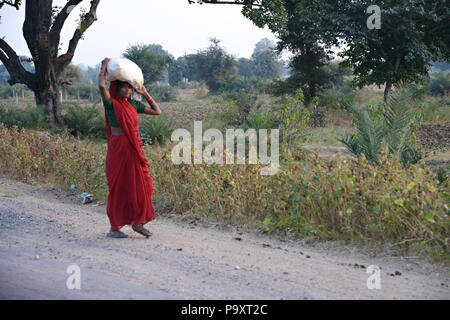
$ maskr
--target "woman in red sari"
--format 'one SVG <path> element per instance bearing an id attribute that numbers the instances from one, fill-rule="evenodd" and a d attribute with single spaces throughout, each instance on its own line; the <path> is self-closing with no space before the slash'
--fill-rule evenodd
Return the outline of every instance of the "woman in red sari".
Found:
<path id="1" fill-rule="evenodd" d="M 146 223 L 155 219 L 155 211 L 152 203 L 153 193 L 153 181 L 149 171 L 149 164 L 144 154 L 138 132 L 138 112 L 153 115 L 160 115 L 161 111 L 158 105 L 149 94 L 144 87 L 136 89 L 136 92 L 144 96 L 151 107 L 146 106 L 140 102 L 130 99 L 132 87 L 129 83 L 120 81 L 112 81 L 108 92 L 106 88 L 105 79 L 106 67 L 110 59 L 106 57 L 102 62 L 101 71 L 99 75 L 99 87 L 105 108 L 105 117 L 108 142 L 108 148 L 106 158 L 106 174 L 109 191 L 107 203 L 107 214 L 111 227 L 110 231 L 107 236 L 117 238 L 124 238 L 129 237 L 119 229 L 126 225 L 131 225 L 133 230 L 147 237 L 152 236 L 151 232 L 143 227 Z"/>

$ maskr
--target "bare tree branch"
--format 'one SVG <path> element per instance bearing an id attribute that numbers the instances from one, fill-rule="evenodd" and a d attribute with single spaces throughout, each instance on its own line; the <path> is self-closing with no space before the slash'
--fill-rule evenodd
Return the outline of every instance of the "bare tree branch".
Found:
<path id="1" fill-rule="evenodd" d="M 9 0 L 3 0 L 1 1 L 0 2 L 0 8 L 2 8 L 4 4 L 9 5 L 16 8 L 18 11 L 19 9 L 20 4 L 21 6 L 21 0 L 13 0 L 15 1 Z"/>
<path id="2" fill-rule="evenodd" d="M 80 25 L 75 31 L 71 40 L 70 40 L 68 49 L 66 53 L 58 57 L 58 63 L 60 71 L 67 65 L 68 65 L 73 57 L 74 53 L 79 41 L 86 30 L 91 26 L 93 22 L 97 20 L 96 11 L 98 5 L 101 0 L 92 0 L 90 9 L 81 19 Z"/>
<path id="3" fill-rule="evenodd" d="M 69 0 L 66 4 L 61 10 L 56 17 L 52 25 L 50 32 L 51 45 L 56 47 L 56 49 L 58 48 L 60 39 L 60 34 L 64 24 L 71 11 L 83 0 Z"/>
<path id="4" fill-rule="evenodd" d="M 23 83 L 31 88 L 33 85 L 33 76 L 35 75 L 25 70 L 25 69 L 22 65 L 18 56 L 16 53 L 4 39 L 0 38 L 0 60 L 5 66 L 10 76 L 9 83 L 11 85 L 18 83 Z"/>

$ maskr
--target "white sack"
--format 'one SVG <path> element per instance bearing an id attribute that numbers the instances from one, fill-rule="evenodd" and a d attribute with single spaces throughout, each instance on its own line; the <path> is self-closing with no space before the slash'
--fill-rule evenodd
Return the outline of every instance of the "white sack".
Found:
<path id="1" fill-rule="evenodd" d="M 143 73 L 139 66 L 132 61 L 126 58 L 112 58 L 107 65 L 106 80 L 111 81 L 119 80 L 129 82 L 133 87 L 133 93 L 131 98 L 135 100 L 141 100 L 141 95 L 136 93 L 135 89 L 143 85 L 144 81 Z"/>

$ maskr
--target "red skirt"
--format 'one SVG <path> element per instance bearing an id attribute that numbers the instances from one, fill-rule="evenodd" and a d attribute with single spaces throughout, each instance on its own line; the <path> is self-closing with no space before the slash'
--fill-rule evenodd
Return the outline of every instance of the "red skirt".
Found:
<path id="1" fill-rule="evenodd" d="M 126 225 L 131 225 L 144 224 L 156 218 L 154 208 L 152 203 L 153 193 L 153 180 L 150 175 L 147 167 L 143 166 L 140 162 L 136 152 L 125 135 L 111 135 L 109 140 L 105 166 L 109 192 L 107 202 L 107 215 L 110 221 L 111 228 L 116 230 Z"/>

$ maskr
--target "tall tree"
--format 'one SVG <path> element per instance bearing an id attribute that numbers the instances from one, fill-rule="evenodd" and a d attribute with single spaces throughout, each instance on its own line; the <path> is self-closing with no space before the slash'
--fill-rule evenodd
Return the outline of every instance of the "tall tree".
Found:
<path id="1" fill-rule="evenodd" d="M 161 79 L 163 76 L 165 71 L 171 67 L 175 61 L 172 55 L 163 49 L 161 45 L 153 44 L 138 44 L 136 45 L 132 45 L 126 49 L 123 55 L 124 57 L 129 59 L 139 65 L 143 72 L 144 77 L 144 81 L 148 84 L 150 84 Z"/>
<path id="2" fill-rule="evenodd" d="M 354 85 L 361 86 L 372 84 L 385 85 L 385 100 L 388 104 L 391 90 L 395 83 L 420 81 L 429 69 L 431 61 L 449 61 L 450 27 L 450 20 L 448 0 L 411 0 L 407 1 L 391 0 L 375 1 L 380 11 L 381 28 L 369 28 L 367 23 L 372 17 L 369 8 L 376 4 L 371 0 L 337 0 L 333 1 L 319 0 L 239 0 L 231 1 L 209 0 L 198 0 L 199 3 L 218 4 L 234 4 L 243 6 L 242 13 L 260 27 L 268 26 L 270 30 L 276 33 L 279 39 L 277 47 L 288 49 L 293 52 L 299 51 L 302 62 L 298 66 L 307 65 L 311 70 L 311 63 L 305 60 L 308 56 L 319 63 L 325 62 L 319 57 L 326 58 L 332 47 L 345 44 L 346 48 L 342 55 L 345 60 L 344 65 L 354 69 Z M 312 87 L 312 93 L 316 90 Z"/>
<path id="3" fill-rule="evenodd" d="M 278 39 L 276 50 L 279 54 L 285 49 L 290 51 L 295 55 L 290 64 L 293 73 L 288 85 L 292 91 L 301 86 L 308 97 L 316 97 L 320 89 L 330 82 L 323 66 L 329 62 L 332 53 L 328 35 L 323 30 L 324 20 L 328 17 L 323 9 L 329 6 L 326 1 L 288 0 L 264 0 L 254 1 L 248 0 L 238 1 L 205 1 L 199 2 L 214 4 L 232 4 L 230 3 L 243 5 L 242 13 L 259 27 L 268 26 L 270 30 L 276 34 Z M 266 41 L 259 44 L 255 49 L 254 58 L 258 56 L 262 57 L 260 52 L 270 44 Z M 276 73 L 279 73 L 279 63 L 278 65 Z M 260 66 L 265 65 L 263 62 Z"/>
<path id="4" fill-rule="evenodd" d="M 30 60 L 34 62 L 35 69 L 34 73 L 28 71 L 23 67 L 19 58 L 15 51 L 4 39 L 0 38 L 0 60 L 5 66 L 10 76 L 8 83 L 12 85 L 19 83 L 25 84 L 34 92 L 36 104 L 45 106 L 45 110 L 50 122 L 63 127 L 64 123 L 61 114 L 61 107 L 59 97 L 59 79 L 66 66 L 72 61 L 76 48 L 86 31 L 97 18 L 96 11 L 100 0 L 91 0 L 89 10 L 81 13 L 79 25 L 73 34 L 66 52 L 60 55 L 58 51 L 60 43 L 60 33 L 68 16 L 82 0 L 69 0 L 62 8 L 53 6 L 53 0 L 25 0 L 25 19 L 22 30 L 23 34 L 32 57 Z M 22 1 L 1 1 L 0 8 L 6 4 L 19 9 Z"/>
<path id="5" fill-rule="evenodd" d="M 352 1 L 348 0 L 339 0 L 339 19 L 337 19 L 339 36 L 343 38 L 347 44 L 347 48 L 341 55 L 344 59 L 344 65 L 353 68 L 355 77 L 354 83 L 360 87 L 370 84 L 385 85 L 384 98 L 385 102 L 389 103 L 392 86 L 398 83 L 421 81 L 427 74 L 433 60 L 449 61 L 450 55 L 449 47 L 450 43 L 450 25 L 449 4 L 448 0 L 413 0 L 405 1 L 389 0 L 377 1 L 376 3 L 380 9 L 380 28 L 368 29 L 367 24 L 368 17 L 367 8 L 374 3 L 369 0 Z"/>
<path id="6" fill-rule="evenodd" d="M 180 84 L 186 77 L 187 79 L 186 73 L 187 75 L 187 63 L 185 57 L 181 57 L 177 58 L 175 62 L 171 68 L 169 70 L 169 84 L 172 86 L 176 86 Z"/>
<path id="7" fill-rule="evenodd" d="M 238 61 L 238 73 L 240 76 L 249 78 L 253 76 L 253 65 L 251 59 L 245 58 L 239 58 Z"/>
<path id="8" fill-rule="evenodd" d="M 275 49 L 275 44 L 267 38 L 263 38 L 263 39 L 256 43 L 254 51 L 251 57 L 252 70 L 253 76 L 264 79 L 272 79 L 280 77 L 280 70 L 279 53 Z"/>
<path id="9" fill-rule="evenodd" d="M 207 49 L 199 51 L 196 55 L 196 63 L 198 74 L 201 80 L 205 81 L 210 90 L 214 91 L 220 88 L 225 81 L 226 77 L 232 73 L 235 67 L 237 67 L 237 61 L 222 48 L 219 44 L 220 40 L 213 38 L 210 40 L 211 44 Z"/>

